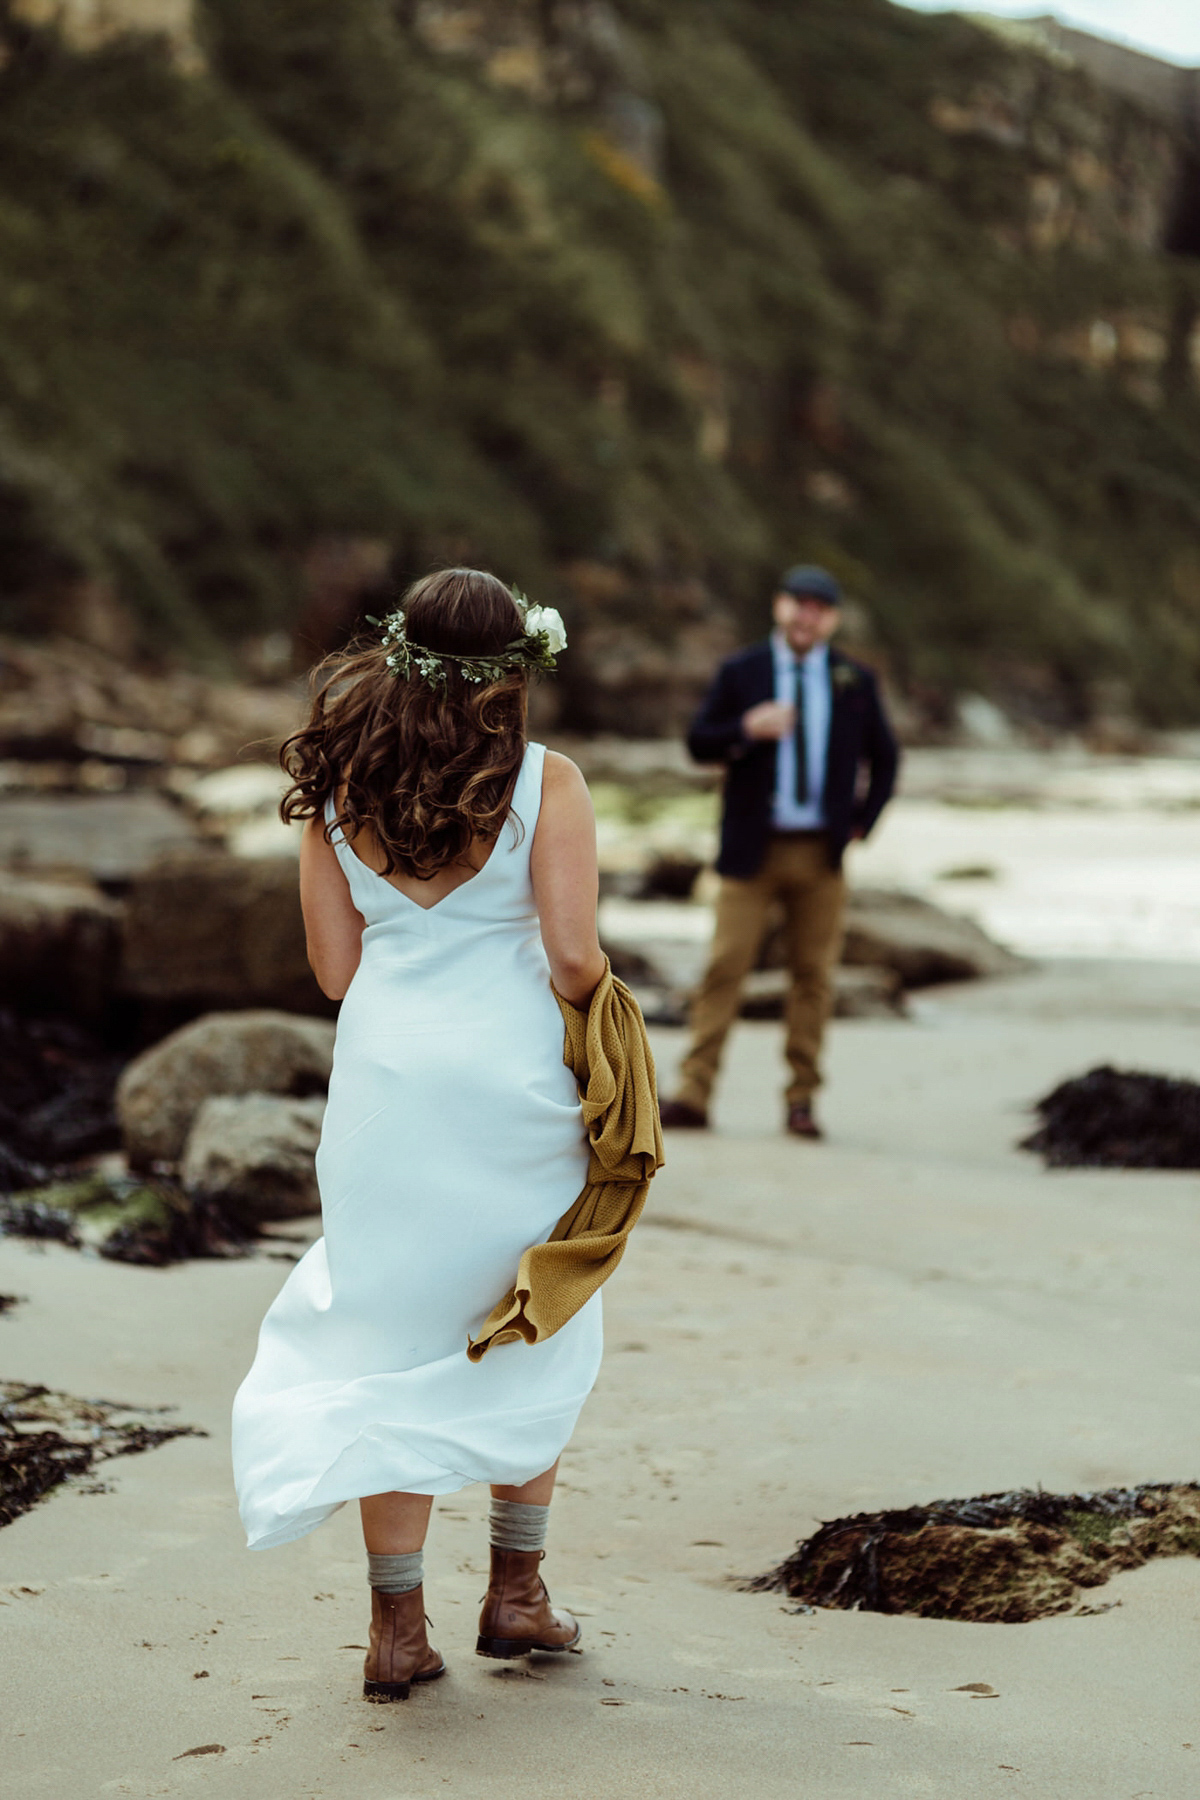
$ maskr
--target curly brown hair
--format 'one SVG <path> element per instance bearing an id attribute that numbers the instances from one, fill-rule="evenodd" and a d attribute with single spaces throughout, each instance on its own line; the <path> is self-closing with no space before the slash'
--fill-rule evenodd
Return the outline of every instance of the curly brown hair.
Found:
<path id="1" fill-rule="evenodd" d="M 476 839 L 493 842 L 507 818 L 526 745 L 528 670 L 517 665 L 494 682 L 473 684 L 450 662 L 445 687 L 435 687 L 417 675 L 405 680 L 390 670 L 384 646 L 359 645 L 326 658 L 314 673 L 313 707 L 308 725 L 284 742 L 279 760 L 293 782 L 280 804 L 281 817 L 288 822 L 320 817 L 331 794 L 339 808 L 333 824 L 350 839 L 368 826 L 385 858 L 384 875 L 398 873 L 426 880 L 464 856 Z M 457 567 L 426 576 L 409 587 L 400 602 L 411 641 L 443 653 L 486 656 L 502 652 L 523 630 L 523 618 L 510 590 L 490 573 Z"/>

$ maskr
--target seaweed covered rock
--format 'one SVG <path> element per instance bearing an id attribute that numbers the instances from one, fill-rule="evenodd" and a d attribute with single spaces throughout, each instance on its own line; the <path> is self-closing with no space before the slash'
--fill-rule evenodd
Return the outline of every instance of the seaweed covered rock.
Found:
<path id="1" fill-rule="evenodd" d="M 1025 1490 L 847 1517 L 825 1523 L 775 1569 L 747 1584 L 753 1590 L 781 1591 L 815 1606 L 981 1622 L 1022 1622 L 1067 1611 L 1075 1604 L 1079 1590 L 1104 1584 L 1118 1570 L 1136 1567 L 1157 1556 L 1200 1555 L 1200 1484 L 1161 1484 L 1065 1496 Z"/>
<path id="2" fill-rule="evenodd" d="M 1041 1154 L 1051 1167 L 1079 1166 L 1178 1169 L 1200 1169 L 1200 1082 L 1101 1066 L 1059 1085 L 1036 1104 L 1041 1124 L 1020 1146 Z"/>
<path id="3" fill-rule="evenodd" d="M 266 1010 L 209 1014 L 176 1031 L 126 1066 L 117 1088 L 117 1109 L 126 1148 L 134 1167 L 147 1167 L 157 1162 L 178 1162 L 194 1120 L 206 1100 L 219 1095 L 275 1094 L 301 1098 L 326 1092 L 332 1063 L 334 1026 L 328 1021 Z"/>
<path id="4" fill-rule="evenodd" d="M 188 1138 L 181 1168 L 183 1185 L 188 1194 L 215 1202 L 223 1214 L 246 1226 L 320 1211 L 314 1160 L 325 1106 L 324 1098 L 295 1099 L 262 1093 L 209 1098 L 200 1108 Z"/>
<path id="5" fill-rule="evenodd" d="M 0 1198 L 0 1235 L 62 1242 L 72 1248 L 91 1248 L 107 1259 L 157 1268 L 192 1258 L 226 1257 L 243 1253 L 248 1236 L 210 1197 L 187 1195 L 175 1182 L 162 1178 L 95 1171 L 58 1180 Z"/>

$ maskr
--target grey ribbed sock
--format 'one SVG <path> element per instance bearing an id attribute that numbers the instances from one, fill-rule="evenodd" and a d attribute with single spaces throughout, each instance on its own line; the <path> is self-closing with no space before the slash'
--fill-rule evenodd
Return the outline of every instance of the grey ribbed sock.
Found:
<path id="1" fill-rule="evenodd" d="M 411 1553 L 391 1554 L 377 1554 L 368 1552 L 368 1578 L 371 1588 L 390 1595 L 400 1595 L 411 1591 L 423 1583 L 423 1551 L 419 1550 Z"/>
<path id="2" fill-rule="evenodd" d="M 489 1523 L 491 1545 L 499 1549 L 526 1552 L 541 1550 L 545 1546 L 550 1506 L 531 1505 L 492 1498 Z"/>

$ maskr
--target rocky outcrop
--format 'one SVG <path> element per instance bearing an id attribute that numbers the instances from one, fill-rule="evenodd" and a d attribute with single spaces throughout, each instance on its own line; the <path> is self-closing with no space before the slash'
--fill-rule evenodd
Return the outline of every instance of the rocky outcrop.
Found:
<path id="1" fill-rule="evenodd" d="M 61 773 L 54 785 L 74 785 L 86 792 L 115 792 L 142 772 L 167 767 L 222 767 L 245 757 L 273 761 L 279 742 L 302 722 L 303 700 L 287 687 L 217 680 L 168 666 L 156 670 L 129 666 L 134 634 L 133 623 L 85 586 L 59 598 L 48 617 L 58 634 L 43 643 L 0 636 L 0 756 Z"/>
<path id="2" fill-rule="evenodd" d="M 975 923 L 903 892 L 864 889 L 852 891 L 848 900 L 843 960 L 847 965 L 892 969 L 907 989 L 945 982 L 1011 974 L 1027 966 L 1022 959 L 996 943 Z"/>
<path id="3" fill-rule="evenodd" d="M 168 854 L 188 850 L 198 843 L 197 834 L 185 817 L 161 794 L 144 788 L 133 792 L 83 796 L 70 793 L 0 795 L 0 860 L 20 872 L 121 886 Z"/>
<path id="4" fill-rule="evenodd" d="M 117 1087 L 117 1109 L 127 1153 L 135 1168 L 179 1161 L 196 1117 L 205 1102 L 214 1096 L 275 1095 L 303 1098 L 325 1093 L 332 1064 L 334 1029 L 327 1021 L 264 1010 L 212 1015 L 198 1019 L 169 1036 L 126 1066 Z"/>
<path id="5" fill-rule="evenodd" d="M 876 890 L 852 890 L 848 899 L 842 963 L 834 972 L 836 1018 L 875 1018 L 904 1016 L 906 990 L 946 982 L 1012 974 L 1027 966 L 1023 960 L 990 939 L 977 924 L 906 893 Z M 660 904 L 622 901 L 617 911 L 604 912 L 603 944 L 615 972 L 633 988 L 650 1023 L 669 1025 L 686 1024 L 689 995 L 702 976 L 708 956 L 709 938 L 701 912 L 695 915 L 698 930 L 681 931 L 679 916 L 665 918 Z M 744 984 L 742 1015 L 749 1018 L 772 1019 L 782 1017 L 788 984 L 785 932 L 781 917 L 764 940 L 757 967 Z"/>
<path id="6" fill-rule="evenodd" d="M 271 1220 L 318 1212 L 320 1204 L 314 1161 L 326 1103 L 320 1095 L 297 1100 L 263 1092 L 213 1097 L 202 1102 L 189 1132 L 179 1173 L 186 1192 L 216 1202 L 223 1214 L 247 1229 Z"/>
<path id="7" fill-rule="evenodd" d="M 329 1010 L 308 966 L 295 862 L 274 856 L 246 859 L 218 852 L 181 854 L 164 860 L 133 880 L 126 900 L 121 973 L 122 992 L 135 1000 L 184 1011 L 269 1004 L 305 1014 Z"/>
<path id="8" fill-rule="evenodd" d="M 127 33 L 157 37 L 166 43 L 177 66 L 187 72 L 198 72 L 203 66 L 203 58 L 195 33 L 194 0 L 9 0 L 13 16 L 30 24 L 55 27 L 73 49 L 85 52 L 98 50 Z"/>
<path id="9" fill-rule="evenodd" d="M 1127 44 L 1064 24 L 1048 15 L 1022 22 L 989 22 L 989 28 L 1011 37 L 1044 46 L 1059 64 L 1072 63 L 1085 71 L 1098 85 L 1120 94 L 1185 130 L 1194 131 L 1200 123 L 1200 68 L 1181 66 Z"/>
<path id="10" fill-rule="evenodd" d="M 618 183 L 641 193 L 657 188 L 661 178 L 664 129 L 661 112 L 654 102 L 644 63 L 616 7 L 607 0 L 493 0 L 485 7 L 472 0 L 407 0 L 404 10 L 418 37 L 435 53 L 474 61 L 494 85 L 515 90 L 532 100 L 587 110 L 599 128 L 593 153 Z"/>
<path id="11" fill-rule="evenodd" d="M 114 983 L 119 941 L 120 907 L 86 878 L 51 880 L 0 869 L 0 990 L 8 1003 L 30 1012 L 69 1012 L 85 1020 L 101 1016 Z"/>
<path id="12" fill-rule="evenodd" d="M 1165 123 L 1133 115 L 1121 104 L 1074 91 L 1060 68 L 1036 58 L 1016 58 L 959 98 L 940 93 L 930 104 L 930 121 L 949 136 L 981 138 L 1008 152 L 1027 169 L 1028 210 L 1024 221 L 1003 234 L 1013 247 L 1045 252 L 1068 246 L 1093 251 L 1119 241 L 1149 252 L 1162 246 L 1174 202 L 1178 175 L 1178 138 Z"/>

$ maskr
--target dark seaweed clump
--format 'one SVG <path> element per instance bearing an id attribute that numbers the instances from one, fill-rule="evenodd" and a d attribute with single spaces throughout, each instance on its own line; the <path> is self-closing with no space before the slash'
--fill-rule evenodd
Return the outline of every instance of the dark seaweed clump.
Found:
<path id="1" fill-rule="evenodd" d="M 49 1203 L 33 1190 L 13 1195 L 0 1193 L 0 1235 L 45 1241 L 58 1241 L 77 1248 L 81 1243 L 74 1216 L 68 1209 Z"/>
<path id="2" fill-rule="evenodd" d="M 108 1050 L 87 1031 L 70 1020 L 26 1018 L 0 1008 L 0 1191 L 31 1188 L 48 1179 L 51 1171 L 83 1157 L 120 1147 L 120 1133 L 114 1105 L 115 1086 L 124 1058 Z"/>
<path id="3" fill-rule="evenodd" d="M 773 1570 L 745 1584 L 753 1591 L 782 1591 L 813 1606 L 979 1622 L 1022 1622 L 1070 1610 L 1080 1590 L 1103 1584 L 1113 1574 L 1160 1556 L 1200 1555 L 1200 1483 L 1155 1484 L 1066 1496 L 1023 1490 L 852 1516 L 827 1522 Z"/>
<path id="4" fill-rule="evenodd" d="M 1036 1104 L 1041 1126 L 1020 1146 L 1040 1153 L 1051 1167 L 1081 1166 L 1177 1169 L 1200 1169 L 1200 1082 L 1132 1071 L 1120 1071 L 1105 1064 L 1058 1086 Z"/>
<path id="5" fill-rule="evenodd" d="M 193 1426 L 146 1424 L 146 1417 L 164 1409 L 139 1409 L 104 1400 L 82 1400 L 35 1385 L 0 1383 L 0 1527 L 11 1523 L 64 1481 L 87 1474 L 96 1464 L 121 1455 L 142 1453 L 181 1436 L 207 1436 Z"/>

